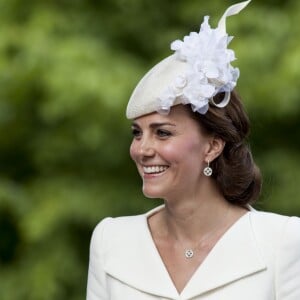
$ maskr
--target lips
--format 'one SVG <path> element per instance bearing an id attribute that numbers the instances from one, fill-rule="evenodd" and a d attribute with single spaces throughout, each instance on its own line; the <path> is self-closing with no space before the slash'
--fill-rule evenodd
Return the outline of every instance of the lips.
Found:
<path id="1" fill-rule="evenodd" d="M 151 166 L 143 166 L 143 170 L 145 174 L 157 174 L 162 173 L 168 169 L 170 167 L 163 165 L 153 165 Z"/>

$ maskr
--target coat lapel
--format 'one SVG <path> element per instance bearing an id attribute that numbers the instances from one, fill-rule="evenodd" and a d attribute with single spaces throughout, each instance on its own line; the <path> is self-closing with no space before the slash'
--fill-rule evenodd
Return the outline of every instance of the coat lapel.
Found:
<path id="1" fill-rule="evenodd" d="M 147 216 L 151 213 L 135 217 L 118 218 L 117 222 L 113 223 L 107 233 L 109 237 L 104 239 L 108 243 L 105 248 L 104 257 L 104 269 L 109 275 L 122 282 L 138 290 L 161 297 L 173 299 L 189 299 L 230 283 L 265 269 L 266 267 L 262 259 L 257 245 L 254 236 L 251 224 L 251 211 L 239 220 L 224 234 L 192 277 L 180 295 L 180 297 L 161 259 L 152 239 L 147 223 Z"/>
<path id="2" fill-rule="evenodd" d="M 106 245 L 104 260 L 105 263 L 104 268 L 109 275 L 129 286 L 141 291 L 161 297 L 173 299 L 177 299 L 179 295 L 159 255 L 154 243 L 150 232 L 148 228 L 147 217 L 151 212 L 147 214 L 133 217 L 118 218 L 118 224 L 113 224 L 108 236 L 109 245 Z"/>
<path id="3" fill-rule="evenodd" d="M 258 246 L 256 242 L 253 230 L 251 224 L 251 215 L 256 212 L 249 212 L 238 220 L 223 236 L 214 247 L 205 260 L 195 273 L 181 294 L 183 299 L 190 299 L 198 295 L 200 295 L 223 286 L 266 269 L 266 265 L 263 260 Z"/>

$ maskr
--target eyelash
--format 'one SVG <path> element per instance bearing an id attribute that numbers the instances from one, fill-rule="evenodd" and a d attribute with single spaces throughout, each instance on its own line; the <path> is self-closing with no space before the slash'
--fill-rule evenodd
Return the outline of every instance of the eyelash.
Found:
<path id="1" fill-rule="evenodd" d="M 141 131 L 135 128 L 133 128 L 132 131 L 132 135 L 137 138 L 138 137 L 141 135 Z"/>
<path id="2" fill-rule="evenodd" d="M 160 129 L 157 129 L 156 133 L 159 137 L 164 138 L 166 138 L 172 135 L 171 134 L 169 131 Z"/>
<path id="3" fill-rule="evenodd" d="M 156 132 L 155 132 L 158 137 L 163 139 L 166 138 L 167 138 L 172 135 L 171 132 L 168 131 L 163 129 L 157 129 Z M 142 134 L 141 130 L 140 130 L 136 128 L 132 128 L 132 130 L 131 131 L 134 138 L 139 138 Z"/>
<path id="4" fill-rule="evenodd" d="M 165 139 L 171 136 L 172 135 L 171 132 L 170 132 L 166 130 L 161 129 L 157 129 L 155 133 L 159 138 L 164 139 Z M 141 130 L 137 129 L 138 128 L 133 128 L 132 130 L 132 134 L 134 138 L 139 138 L 142 134 Z"/>

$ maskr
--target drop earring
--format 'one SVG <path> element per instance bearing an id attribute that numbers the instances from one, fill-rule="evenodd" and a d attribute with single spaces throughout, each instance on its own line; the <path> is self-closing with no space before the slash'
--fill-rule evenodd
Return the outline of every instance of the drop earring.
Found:
<path id="1" fill-rule="evenodd" d="M 212 169 L 209 165 L 209 160 L 207 163 L 207 167 L 204 168 L 203 172 L 205 176 L 209 176 L 208 177 L 212 175 Z"/>

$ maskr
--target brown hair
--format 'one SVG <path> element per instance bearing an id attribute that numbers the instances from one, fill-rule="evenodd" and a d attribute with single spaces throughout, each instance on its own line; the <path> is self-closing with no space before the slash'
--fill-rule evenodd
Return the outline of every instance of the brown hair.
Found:
<path id="1" fill-rule="evenodd" d="M 211 164 L 213 171 L 213 175 L 222 193 L 226 200 L 233 204 L 244 206 L 252 203 L 256 201 L 261 191 L 261 174 L 259 169 L 254 162 L 247 140 L 250 130 L 250 125 L 248 117 L 237 93 L 233 90 L 229 104 L 224 108 L 220 108 L 210 105 L 208 112 L 204 115 L 196 113 L 192 114 L 194 119 L 198 120 L 202 129 L 204 129 L 208 134 L 212 134 L 226 142 L 222 153 Z M 222 100 L 224 95 L 215 95 L 214 101 L 217 103 Z"/>

